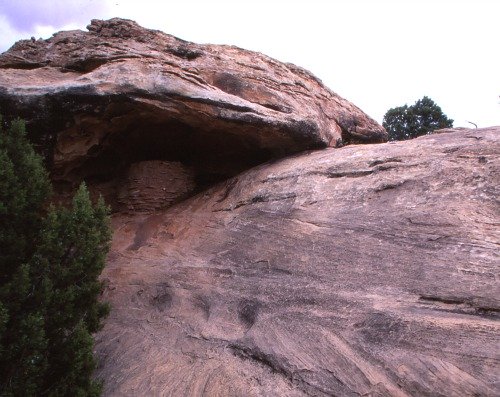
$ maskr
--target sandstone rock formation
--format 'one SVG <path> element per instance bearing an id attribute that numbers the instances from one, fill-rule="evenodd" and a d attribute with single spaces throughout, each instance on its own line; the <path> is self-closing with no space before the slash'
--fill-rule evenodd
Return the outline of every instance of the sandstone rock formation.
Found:
<path id="1" fill-rule="evenodd" d="M 60 187 L 71 187 L 84 178 L 91 184 L 122 178 L 130 164 L 141 161 L 160 160 L 180 162 L 194 169 L 198 186 L 202 187 L 236 174 L 245 169 L 273 158 L 307 149 L 339 145 L 343 142 L 379 142 L 387 139 L 384 129 L 355 106 L 327 89 L 318 79 L 305 70 L 291 64 L 284 64 L 261 54 L 229 46 L 193 44 L 157 31 L 145 29 L 130 20 L 114 19 L 107 21 L 93 20 L 87 31 L 58 32 L 48 40 L 26 40 L 18 42 L 8 51 L 0 56 L 0 111 L 8 116 L 20 116 L 28 120 L 30 130 L 38 132 L 32 139 L 50 149 L 46 156 L 51 160 L 53 178 Z"/>
<path id="2" fill-rule="evenodd" d="M 119 204 L 118 210 L 121 212 L 151 212 L 163 208 L 169 207 L 184 198 L 195 189 L 194 177 L 190 171 L 180 163 L 176 162 L 154 161 L 144 161 L 146 162 L 135 163 L 131 165 L 124 179 L 115 189 L 117 196 L 116 198 Z"/>
<path id="3" fill-rule="evenodd" d="M 105 379 L 105 395 L 240 396 L 499 396 L 499 245 L 500 127 L 481 130 L 464 130 L 432 135 L 405 142 L 353 146 L 303 153 L 247 171 L 167 210 L 150 215 L 114 216 L 115 242 L 104 275 L 108 284 L 104 297 L 112 303 L 112 313 L 98 337 L 97 350 L 102 363 L 98 374 Z"/>
<path id="4" fill-rule="evenodd" d="M 132 21 L 115 19 L 92 22 L 88 31 L 59 32 L 46 41 L 21 41 L 0 57 L 0 113 L 27 118 L 33 140 L 44 148 L 61 200 L 83 179 L 113 205 L 113 245 L 103 277 L 106 283 L 104 298 L 112 304 L 112 313 L 97 336 L 98 375 L 104 379 L 106 396 L 499 396 L 499 318 L 499 127 L 479 130 L 451 130 L 405 142 L 341 146 L 345 143 L 380 142 L 387 138 L 383 128 L 301 68 L 234 47 L 192 44 L 162 33 L 141 28 Z"/>

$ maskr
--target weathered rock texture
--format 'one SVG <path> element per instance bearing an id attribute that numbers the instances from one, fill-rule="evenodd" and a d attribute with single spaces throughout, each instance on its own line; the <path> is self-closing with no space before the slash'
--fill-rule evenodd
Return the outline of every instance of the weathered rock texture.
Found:
<path id="1" fill-rule="evenodd" d="M 444 396 L 499 395 L 499 212 L 499 128 L 453 131 L 399 143 L 358 145 L 304 152 L 348 143 L 385 141 L 386 131 L 353 105 L 334 94 L 304 69 L 234 47 L 192 44 L 121 19 L 107 21 L 93 21 L 88 31 L 59 32 L 47 41 L 22 41 L 0 56 L 0 113 L 27 118 L 33 139 L 44 148 L 61 198 L 83 179 L 95 194 L 102 192 L 115 209 L 113 247 L 103 276 L 107 285 L 104 295 L 113 308 L 103 330 L 97 335 L 98 375 L 104 378 L 106 396 Z"/>
<path id="2" fill-rule="evenodd" d="M 464 130 L 433 135 L 405 142 L 355 146 L 304 153 L 257 167 L 166 210 L 149 216 L 114 216 L 114 244 L 104 276 L 108 285 L 104 296 L 114 307 L 103 330 L 98 334 L 99 375 L 105 379 L 105 395 L 229 396 L 499 396 L 499 245 L 500 127 L 480 130 Z"/>
<path id="3" fill-rule="evenodd" d="M 183 167 L 181 163 L 176 162 L 154 161 L 146 161 L 132 164 L 129 169 L 123 181 L 116 187 L 117 193 L 111 196 L 116 196 L 119 206 L 118 210 L 126 211 L 134 213 L 139 212 L 149 212 L 163 208 L 168 207 L 184 198 L 195 189 L 194 178 L 190 170 Z"/>
<path id="4" fill-rule="evenodd" d="M 344 142 L 380 142 L 387 139 L 384 129 L 355 106 L 332 92 L 310 73 L 292 64 L 284 64 L 261 54 L 229 46 L 193 44 L 158 31 L 145 29 L 130 20 L 114 19 L 107 21 L 93 20 L 87 31 L 58 32 L 48 40 L 26 40 L 18 42 L 8 51 L 0 56 L 0 111 L 9 116 L 20 116 L 28 120 L 30 131 L 37 131 L 33 139 L 49 149 L 47 155 L 51 161 L 53 178 L 60 186 L 73 186 L 83 179 L 100 183 L 121 177 L 131 163 L 153 160 L 179 161 L 195 170 L 198 186 L 205 186 L 270 159 L 307 149 L 337 146 Z"/>

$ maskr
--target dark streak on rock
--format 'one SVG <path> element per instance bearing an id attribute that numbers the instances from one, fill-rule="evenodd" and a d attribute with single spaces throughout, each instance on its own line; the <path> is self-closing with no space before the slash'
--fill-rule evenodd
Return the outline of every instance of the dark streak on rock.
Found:
<path id="1" fill-rule="evenodd" d="M 355 178 L 365 176 L 374 173 L 374 171 L 372 170 L 350 170 L 346 171 L 316 171 L 308 173 L 308 175 L 319 175 L 324 176 L 328 178 L 343 178 L 341 177 Z"/>
<path id="2" fill-rule="evenodd" d="M 369 166 L 372 167 L 382 164 L 394 162 L 398 163 L 402 163 L 403 161 L 402 159 L 394 157 L 390 157 L 392 158 L 379 159 L 369 162 Z"/>
<path id="3" fill-rule="evenodd" d="M 228 196 L 237 183 L 238 181 L 238 179 L 237 178 L 233 178 L 228 181 L 225 182 L 225 189 L 223 194 L 222 197 L 216 200 L 217 203 L 220 203 L 227 199 Z"/>
<path id="4" fill-rule="evenodd" d="M 427 295 L 423 295 L 419 297 L 419 300 L 433 302 L 438 302 L 448 304 L 465 304 L 467 303 L 463 300 L 458 298 L 446 298 L 437 296 Z"/>
<path id="5" fill-rule="evenodd" d="M 231 211 L 237 209 L 241 207 L 259 203 L 265 203 L 269 202 L 282 201 L 290 199 L 295 199 L 297 194 L 291 193 L 285 194 L 276 196 L 272 195 L 257 195 L 248 200 L 236 203 L 233 207 L 229 208 L 217 209 L 212 212 Z"/>
<path id="6" fill-rule="evenodd" d="M 251 300 L 243 300 L 239 305 L 238 311 L 238 315 L 240 320 L 248 329 L 252 327 L 256 320 L 259 312 L 260 304 L 259 302 Z"/>
<path id="7" fill-rule="evenodd" d="M 472 301 L 468 299 L 464 299 L 453 297 L 443 297 L 431 295 L 421 295 L 419 298 L 420 301 L 448 305 L 452 306 L 451 310 L 446 310 L 448 311 L 471 315 L 475 315 L 483 317 L 494 318 L 500 318 L 500 308 L 496 307 L 488 306 L 477 305 Z"/>
<path id="8" fill-rule="evenodd" d="M 408 181 L 398 181 L 396 182 L 384 183 L 374 189 L 376 193 L 377 192 L 381 192 L 386 190 L 395 189 L 401 186 L 407 182 Z"/>

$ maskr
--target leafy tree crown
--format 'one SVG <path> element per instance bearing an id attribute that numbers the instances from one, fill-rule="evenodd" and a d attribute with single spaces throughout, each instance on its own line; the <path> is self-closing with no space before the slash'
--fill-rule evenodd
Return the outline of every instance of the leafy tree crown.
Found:
<path id="1" fill-rule="evenodd" d="M 428 134 L 437 129 L 453 127 L 453 120 L 448 118 L 434 101 L 425 95 L 424 97 L 411 106 L 405 105 L 398 107 L 389 109 L 383 119 L 383 125 L 389 135 L 389 140 L 405 140 Z"/>

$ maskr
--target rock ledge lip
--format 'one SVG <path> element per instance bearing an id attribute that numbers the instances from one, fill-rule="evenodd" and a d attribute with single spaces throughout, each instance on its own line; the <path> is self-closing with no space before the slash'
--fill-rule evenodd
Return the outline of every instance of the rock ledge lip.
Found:
<path id="1" fill-rule="evenodd" d="M 190 43 L 159 31 L 147 29 L 130 20 L 116 18 L 108 20 L 92 20 L 87 31 L 74 30 L 58 32 L 46 40 L 21 40 L 0 56 L 0 110 L 6 118 L 19 116 L 26 119 L 34 142 L 44 149 L 55 181 L 73 186 L 83 180 L 108 181 L 126 173 L 130 164 L 145 161 L 179 162 L 193 170 L 200 186 L 225 179 L 261 163 L 302 151 L 354 143 L 384 142 L 387 138 L 386 131 L 357 107 L 334 93 L 309 72 L 295 65 L 283 63 L 262 54 L 233 46 Z"/>

